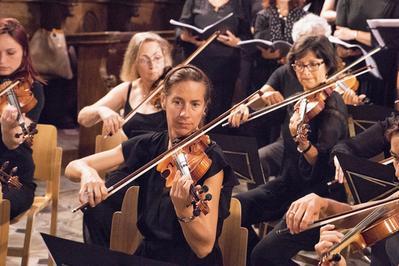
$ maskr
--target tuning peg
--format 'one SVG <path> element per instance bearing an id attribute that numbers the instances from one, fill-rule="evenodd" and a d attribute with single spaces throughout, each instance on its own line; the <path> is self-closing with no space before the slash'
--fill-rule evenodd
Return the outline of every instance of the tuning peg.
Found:
<path id="1" fill-rule="evenodd" d="M 193 216 L 197 216 L 196 217 L 200 215 L 201 211 L 200 208 L 196 207 L 193 211 Z"/>
<path id="2" fill-rule="evenodd" d="M 9 165 L 9 161 L 5 161 L 1 166 L 0 168 L 1 170 L 5 170 Z"/>
<path id="3" fill-rule="evenodd" d="M 208 194 L 205 195 L 205 201 L 210 201 L 212 199 L 212 195 L 208 193 Z"/>
<path id="4" fill-rule="evenodd" d="M 18 167 L 16 166 L 12 168 L 10 172 L 10 176 L 14 176 L 18 170 Z"/>

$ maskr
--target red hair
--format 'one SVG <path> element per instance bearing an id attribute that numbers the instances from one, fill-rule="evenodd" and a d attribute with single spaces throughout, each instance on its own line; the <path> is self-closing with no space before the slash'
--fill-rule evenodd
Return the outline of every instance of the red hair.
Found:
<path id="1" fill-rule="evenodd" d="M 10 79 L 22 79 L 33 82 L 35 80 L 45 83 L 45 81 L 41 78 L 37 72 L 33 67 L 29 52 L 29 46 L 28 37 L 24 28 L 19 21 L 13 18 L 0 18 L 0 34 L 8 34 L 19 44 L 20 44 L 23 50 L 23 55 L 21 64 L 17 70 L 13 73 L 11 75 Z"/>

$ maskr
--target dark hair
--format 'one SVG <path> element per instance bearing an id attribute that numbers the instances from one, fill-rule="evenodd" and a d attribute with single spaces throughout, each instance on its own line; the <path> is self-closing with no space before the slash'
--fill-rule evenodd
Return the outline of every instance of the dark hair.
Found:
<path id="1" fill-rule="evenodd" d="M 335 51 L 333 46 L 328 39 L 328 38 L 322 35 L 318 35 L 316 36 L 303 36 L 298 39 L 294 44 L 288 54 L 288 63 L 290 66 L 295 63 L 295 61 L 300 59 L 304 57 L 308 52 L 313 52 L 317 58 L 323 59 L 325 65 L 327 70 L 327 74 L 330 75 L 338 70 L 341 66 L 341 62 Z"/>
<path id="2" fill-rule="evenodd" d="M 299 0 L 291 0 L 288 5 L 289 5 L 289 11 L 294 10 L 292 9 L 296 8 L 300 6 L 300 4 Z M 269 0 L 269 5 L 272 6 L 276 6 L 276 0 Z"/>
<path id="3" fill-rule="evenodd" d="M 393 113 L 387 120 L 389 126 L 388 127 L 385 132 L 385 136 L 388 141 L 390 142 L 393 136 L 398 135 L 399 133 L 399 113 Z"/>
<path id="4" fill-rule="evenodd" d="M 199 82 L 205 85 L 206 89 L 205 96 L 204 95 L 205 104 L 208 105 L 210 101 L 211 89 L 211 83 L 209 79 L 203 71 L 196 67 L 192 65 L 186 65 L 184 66 L 177 67 L 169 71 L 165 78 L 163 91 L 165 95 L 169 95 L 171 87 L 177 83 L 185 81 L 192 81 Z"/>
<path id="5" fill-rule="evenodd" d="M 32 63 L 29 53 L 29 46 L 28 37 L 24 28 L 19 21 L 13 18 L 0 18 L 0 34 L 8 34 L 19 44 L 20 44 L 23 50 L 23 55 L 21 64 L 17 70 L 11 75 L 10 79 L 24 79 L 32 82 L 35 80 L 45 83 L 44 81 L 34 69 Z"/>

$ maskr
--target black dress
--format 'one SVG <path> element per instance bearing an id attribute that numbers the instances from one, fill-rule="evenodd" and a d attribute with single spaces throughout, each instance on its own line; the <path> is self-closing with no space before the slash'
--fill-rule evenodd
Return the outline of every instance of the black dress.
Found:
<path id="1" fill-rule="evenodd" d="M 211 80 L 213 87 L 212 95 L 207 117 L 208 121 L 214 118 L 225 111 L 230 107 L 237 77 L 240 69 L 240 49 L 229 47 L 216 40 L 209 44 L 209 46 L 196 57 L 192 63 L 204 71 Z M 223 28 L 228 30 L 243 40 L 250 38 L 250 23 L 247 12 L 242 0 L 230 0 L 217 11 L 213 7 L 208 0 L 186 0 L 180 19 L 180 21 L 202 28 L 224 17 L 233 11 L 234 15 L 223 23 Z M 181 43 L 185 51 L 185 57 L 187 57 L 194 51 L 195 47 L 182 41 Z"/>
<path id="2" fill-rule="evenodd" d="M 180 265 L 221 265 L 222 259 L 220 251 L 217 245 L 217 240 L 213 250 L 208 256 L 203 259 L 197 258 L 188 245 L 185 239 L 175 213 L 174 208 L 169 195 L 169 189 L 165 188 L 165 181 L 154 168 L 132 183 L 140 186 L 138 210 L 138 227 L 144 239 L 135 254 L 157 260 L 174 263 Z M 168 145 L 168 138 L 167 131 L 146 134 L 130 139 L 122 144 L 123 153 L 125 160 L 124 169 L 114 172 L 112 177 L 107 181 L 107 187 L 124 177 L 126 172 L 132 172 L 166 150 Z M 221 191 L 219 206 L 219 215 L 217 227 L 217 237 L 220 235 L 222 227 L 223 221 L 229 214 L 230 199 L 233 186 L 238 184 L 232 170 L 225 160 L 219 146 L 213 143 L 207 148 L 206 152 L 212 161 L 212 166 L 198 184 L 202 184 L 208 178 L 223 170 L 224 172 L 223 187 Z M 118 192 L 96 207 L 96 208 L 105 204 L 109 205 L 120 206 L 122 197 L 117 196 Z M 123 196 L 128 188 L 125 188 L 121 190 Z"/>
<path id="3" fill-rule="evenodd" d="M 10 212 L 10 218 L 12 219 L 21 213 L 29 209 L 33 202 L 36 185 L 33 180 L 34 170 L 35 168 L 32 156 L 32 150 L 25 142 L 13 150 L 9 150 L 4 144 L 2 140 L 2 136 L 0 131 L 0 165 L 9 160 L 9 166 L 5 169 L 8 173 L 13 167 L 18 166 L 16 174 L 23 185 L 22 188 L 18 189 L 14 187 L 2 182 L 2 188 L 3 198 L 8 199 L 11 207 Z M 32 91 L 38 102 L 32 110 L 26 114 L 33 122 L 37 122 L 44 105 L 44 94 L 42 85 L 38 82 L 34 82 L 32 86 Z"/>
<path id="4" fill-rule="evenodd" d="M 123 130 L 128 139 L 138 135 L 155 131 L 161 131 L 167 129 L 166 116 L 165 112 L 162 110 L 157 112 L 149 114 L 137 113 L 127 122 L 123 126 Z M 132 87 L 132 82 L 129 85 L 126 101 L 124 108 L 124 114 L 126 115 L 132 111 L 132 107 L 130 105 L 129 100 Z"/>

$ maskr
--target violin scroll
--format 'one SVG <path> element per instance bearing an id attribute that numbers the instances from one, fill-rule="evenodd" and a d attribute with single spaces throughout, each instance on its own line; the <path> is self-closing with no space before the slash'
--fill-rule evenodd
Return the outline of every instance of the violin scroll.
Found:
<path id="1" fill-rule="evenodd" d="M 15 175 L 18 170 L 18 167 L 13 167 L 8 174 L 6 170 L 8 167 L 10 162 L 9 161 L 5 161 L 0 167 L 0 179 L 1 183 L 6 184 L 9 186 L 14 187 L 17 189 L 21 189 L 22 188 L 22 184 L 19 180 L 19 176 Z"/>

